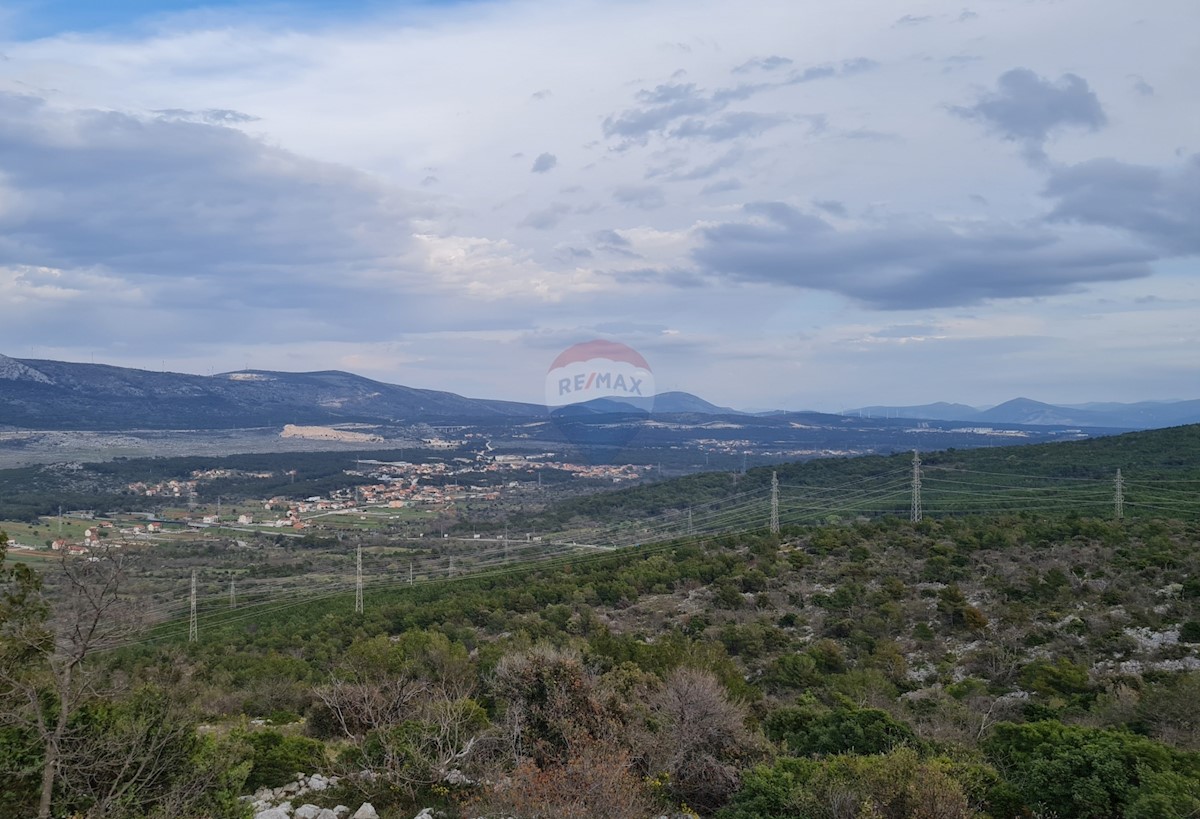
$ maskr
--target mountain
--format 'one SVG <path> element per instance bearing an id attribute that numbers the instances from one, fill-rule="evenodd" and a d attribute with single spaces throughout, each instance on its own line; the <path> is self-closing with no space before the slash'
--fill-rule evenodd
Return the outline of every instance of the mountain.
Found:
<path id="1" fill-rule="evenodd" d="M 1200 423 L 1200 400 L 1168 401 L 1148 401 L 1133 403 L 1099 402 L 1075 405 L 1054 405 L 1026 398 L 1017 398 L 984 410 L 976 409 L 965 405 L 942 402 L 917 406 L 870 406 L 846 411 L 846 415 L 878 417 L 975 422 L 983 424 L 1007 424 L 1069 426 L 1128 429 L 1152 429 Z"/>
<path id="2" fill-rule="evenodd" d="M 16 359 L 0 356 L 0 425 L 40 429 L 218 429 L 296 424 L 374 423 L 501 418 L 540 417 L 546 413 L 541 405 L 467 398 L 453 393 L 387 384 L 340 371 L 292 373 L 251 370 L 209 376 L 147 371 L 104 365 Z"/>
<path id="3" fill-rule="evenodd" d="M 873 406 L 849 410 L 843 414 L 869 417 L 950 420 L 973 420 L 981 414 L 978 409 L 962 404 L 937 402 L 932 404 L 903 407 Z"/>
<path id="4" fill-rule="evenodd" d="M 656 394 L 654 405 L 654 413 L 686 413 L 720 415 L 739 415 L 743 413 L 730 408 L 717 406 L 695 395 L 685 392 L 673 391 Z"/>
<path id="5" fill-rule="evenodd" d="M 979 413 L 974 420 L 998 423 L 1057 425 L 1107 426 L 1105 414 L 1084 410 L 1075 410 L 1057 406 L 1025 398 L 1016 398 Z"/>

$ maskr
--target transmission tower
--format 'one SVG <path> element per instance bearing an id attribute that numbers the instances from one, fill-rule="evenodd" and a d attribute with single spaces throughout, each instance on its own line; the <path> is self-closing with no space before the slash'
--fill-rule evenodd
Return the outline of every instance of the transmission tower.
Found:
<path id="1" fill-rule="evenodd" d="M 231 579 L 230 583 L 229 592 L 229 604 L 231 609 L 236 608 L 236 604 L 235 581 Z"/>
<path id="2" fill-rule="evenodd" d="M 687 512 L 687 532 L 690 536 L 694 533 L 693 518 L 693 513 L 690 507 Z"/>
<path id="3" fill-rule="evenodd" d="M 1115 489 L 1114 497 L 1115 517 L 1117 521 L 1123 520 L 1124 488 L 1124 483 L 1121 470 L 1117 469 L 1114 483 Z"/>
<path id="4" fill-rule="evenodd" d="M 409 575 L 408 582 L 411 587 L 414 582 L 414 570 L 413 563 L 410 559 L 409 570 Z"/>
<path id="5" fill-rule="evenodd" d="M 190 599 L 189 636 L 189 642 L 196 642 L 198 638 L 197 609 L 197 585 L 196 572 L 194 569 L 191 576 Z"/>
<path id="6" fill-rule="evenodd" d="M 771 505 L 770 532 L 777 535 L 780 531 L 779 514 L 779 485 L 777 472 L 773 471 L 771 485 Z"/>
<path id="7" fill-rule="evenodd" d="M 364 612 L 363 599 L 363 586 L 362 557 L 361 544 L 358 544 L 356 551 L 356 578 L 355 601 L 355 612 L 360 614 Z"/>
<path id="8" fill-rule="evenodd" d="M 911 500 L 910 521 L 916 523 L 922 521 L 921 480 L 921 462 L 918 451 L 914 449 L 913 453 L 911 487 Z"/>

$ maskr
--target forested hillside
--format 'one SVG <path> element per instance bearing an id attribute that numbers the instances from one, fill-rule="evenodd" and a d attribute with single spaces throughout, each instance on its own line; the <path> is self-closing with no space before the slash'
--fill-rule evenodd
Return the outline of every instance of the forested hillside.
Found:
<path id="1" fill-rule="evenodd" d="M 1144 507 L 1122 520 L 1072 507 L 1072 495 L 1034 505 L 1047 480 L 1104 480 L 1120 466 L 1131 487 L 1185 487 L 1195 476 L 1196 427 L 1054 447 L 925 454 L 925 470 L 958 469 L 970 491 L 1010 491 L 1016 478 L 1029 481 L 1022 511 L 931 515 L 913 524 L 906 515 L 856 514 L 804 525 L 783 512 L 779 534 L 770 533 L 757 505 L 741 531 L 660 538 L 618 551 L 595 551 L 410 585 L 406 576 L 372 576 L 358 613 L 354 594 L 296 581 L 287 594 L 236 603 L 208 595 L 200 601 L 194 642 L 183 615 L 163 616 L 124 592 L 144 555 L 109 551 L 94 561 L 66 560 L 37 577 L 23 564 L 4 563 L 0 609 L 0 815 L 114 817 L 249 817 L 287 799 L 321 810 L 370 801 L 384 819 L 414 816 L 424 808 L 463 817 L 648 817 L 652 816 L 905 818 L 1188 817 L 1200 812 L 1200 522 Z M 794 465 L 777 470 L 784 485 L 847 488 L 881 469 L 911 471 L 910 457 Z M 672 494 L 732 480 L 724 474 L 598 496 L 573 508 L 616 501 L 648 513 Z M 214 563 L 244 555 L 233 543 L 205 547 Z M 322 774 L 322 788 L 298 795 L 297 772 Z"/>
<path id="2" fill-rule="evenodd" d="M 920 452 L 924 499 L 930 511 L 957 514 L 1029 510 L 1053 512 L 1076 511 L 1103 514 L 1112 504 L 1115 475 L 1121 469 L 1130 514 L 1200 515 L 1195 488 L 1200 486 L 1200 424 L 1070 442 L 958 450 Z M 774 472 L 782 486 L 791 487 L 812 521 L 833 514 L 903 512 L 908 508 L 912 454 L 821 459 L 752 469 L 743 474 L 711 472 L 573 499 L 520 522 L 532 530 L 611 522 L 615 518 L 636 518 L 713 503 L 768 490 Z"/>

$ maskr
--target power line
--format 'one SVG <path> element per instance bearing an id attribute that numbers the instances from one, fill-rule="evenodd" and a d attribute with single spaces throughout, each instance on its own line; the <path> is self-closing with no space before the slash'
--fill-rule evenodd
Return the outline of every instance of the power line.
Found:
<path id="1" fill-rule="evenodd" d="M 196 570 L 193 569 L 191 577 L 190 597 L 189 642 L 198 642 L 197 606 L 197 587 Z"/>
<path id="2" fill-rule="evenodd" d="M 362 546 L 358 543 L 356 551 L 356 576 L 355 599 L 355 612 L 361 615 L 364 611 L 363 598 L 363 580 L 362 557 Z"/>
<path id="3" fill-rule="evenodd" d="M 913 453 L 911 487 L 910 521 L 914 523 L 921 522 L 923 515 L 922 511 L 921 488 L 921 462 L 918 451 L 914 448 Z"/>
<path id="4" fill-rule="evenodd" d="M 779 483 L 777 473 L 773 470 L 771 484 L 771 508 L 769 529 L 772 534 L 778 534 L 780 530 L 779 517 Z"/>

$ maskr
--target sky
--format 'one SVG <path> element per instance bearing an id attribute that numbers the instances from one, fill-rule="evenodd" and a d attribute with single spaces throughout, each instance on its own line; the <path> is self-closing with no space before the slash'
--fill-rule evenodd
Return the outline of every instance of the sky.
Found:
<path id="1" fill-rule="evenodd" d="M 649 361 L 659 390 L 687 390 L 725 406 L 835 411 L 865 405 L 955 401 L 983 407 L 1019 396 L 1060 403 L 1200 398 L 1200 64 L 1200 6 L 1192 0 L 1132 4 L 1118 0 L 562 0 L 287 2 L 0 0 L 0 354 L 210 374 L 241 369 L 348 370 L 379 380 L 482 397 L 542 401 L 546 369 L 564 347 L 597 338 L 628 343 Z"/>

